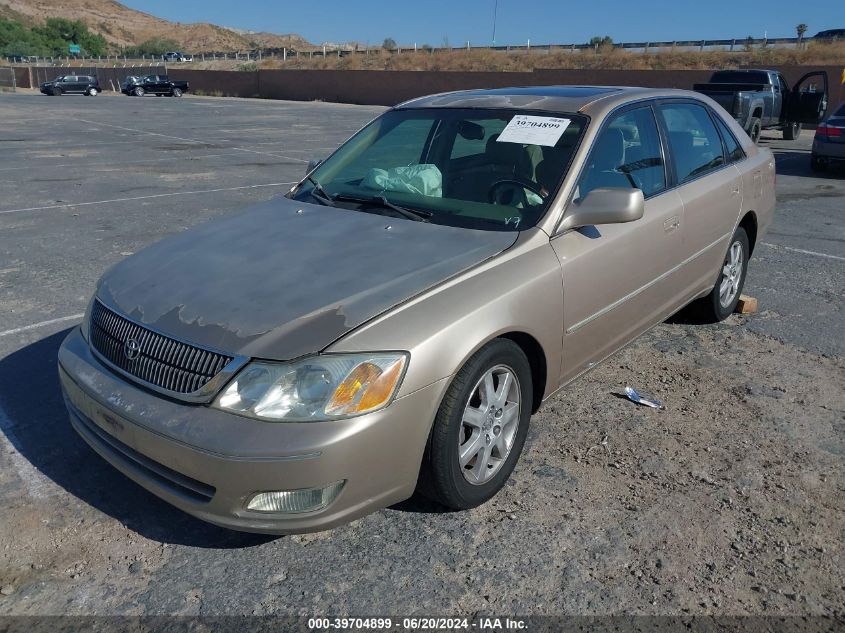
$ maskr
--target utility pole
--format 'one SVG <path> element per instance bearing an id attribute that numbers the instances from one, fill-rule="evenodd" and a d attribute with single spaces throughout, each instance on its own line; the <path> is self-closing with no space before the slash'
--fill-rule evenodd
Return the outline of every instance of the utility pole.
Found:
<path id="1" fill-rule="evenodd" d="M 496 42 L 496 32 L 497 12 L 498 0 L 494 0 L 493 24 L 492 37 L 492 44 L 495 48 Z"/>

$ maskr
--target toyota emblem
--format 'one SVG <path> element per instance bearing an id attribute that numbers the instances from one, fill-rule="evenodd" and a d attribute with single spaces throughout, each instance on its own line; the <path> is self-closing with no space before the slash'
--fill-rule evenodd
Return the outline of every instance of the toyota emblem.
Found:
<path id="1" fill-rule="evenodd" d="M 135 338 L 130 338 L 125 341 L 124 347 L 124 354 L 127 359 L 131 361 L 136 360 L 140 356 L 141 350 L 141 345 Z"/>

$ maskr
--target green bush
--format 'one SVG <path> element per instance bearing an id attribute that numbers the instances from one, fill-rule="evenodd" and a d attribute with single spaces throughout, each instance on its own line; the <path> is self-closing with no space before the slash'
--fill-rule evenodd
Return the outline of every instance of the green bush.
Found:
<path id="1" fill-rule="evenodd" d="M 13 55 L 64 56 L 69 54 L 69 44 L 80 45 L 80 54 L 86 56 L 96 56 L 105 54 L 108 47 L 106 40 L 100 35 L 92 33 L 82 21 L 73 21 L 60 18 L 49 18 L 44 25 L 30 28 L 14 20 L 0 18 L 0 56 Z"/>
<path id="2" fill-rule="evenodd" d="M 136 46 L 127 48 L 124 53 L 128 57 L 139 57 L 149 55 L 160 57 L 168 52 L 181 50 L 179 44 L 172 40 L 164 38 L 153 38 L 142 43 Z"/>

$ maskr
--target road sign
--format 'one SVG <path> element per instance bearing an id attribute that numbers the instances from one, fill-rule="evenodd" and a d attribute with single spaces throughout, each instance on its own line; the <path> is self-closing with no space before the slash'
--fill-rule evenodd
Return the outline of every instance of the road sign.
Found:
<path id="1" fill-rule="evenodd" d="M 81 50 L 79 45 L 77 44 L 70 44 L 68 48 L 69 48 L 69 53 L 72 54 L 80 54 Z"/>

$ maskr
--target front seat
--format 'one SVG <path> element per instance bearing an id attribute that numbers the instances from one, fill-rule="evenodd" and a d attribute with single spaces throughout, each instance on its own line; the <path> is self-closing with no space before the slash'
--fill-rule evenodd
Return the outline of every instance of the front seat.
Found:
<path id="1" fill-rule="evenodd" d="M 623 131 L 611 128 L 604 131 L 595 147 L 591 156 L 588 171 L 580 187 L 580 197 L 584 197 L 592 190 L 604 187 L 633 188 L 630 177 L 619 169 L 625 162 L 625 145 Z"/>
<path id="2" fill-rule="evenodd" d="M 526 148 L 520 143 L 498 142 L 499 135 L 495 134 L 490 137 L 486 143 L 485 150 L 486 161 L 495 177 L 490 184 L 502 179 L 516 179 L 533 181 L 532 164 L 530 155 Z"/>

